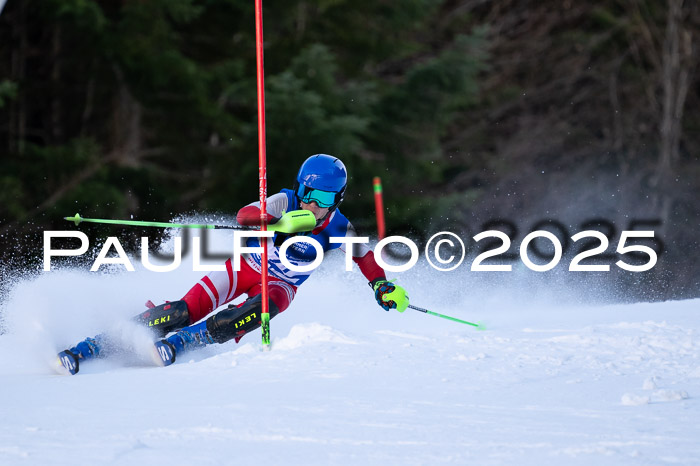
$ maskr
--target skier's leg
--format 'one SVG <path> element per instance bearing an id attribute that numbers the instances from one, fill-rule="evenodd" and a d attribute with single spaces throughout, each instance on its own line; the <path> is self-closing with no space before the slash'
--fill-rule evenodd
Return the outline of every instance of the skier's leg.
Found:
<path id="1" fill-rule="evenodd" d="M 259 275 L 254 271 L 242 260 L 241 270 L 237 272 L 233 270 L 231 259 L 225 262 L 226 271 L 214 271 L 201 278 L 186 294 L 182 299 L 188 306 L 191 323 L 197 322 L 217 308 L 229 302 L 244 293 L 259 280 Z"/>
<path id="2" fill-rule="evenodd" d="M 236 343 L 246 334 L 260 327 L 261 323 L 262 297 L 260 293 L 260 285 L 256 284 L 249 291 L 249 298 L 239 306 L 232 305 L 197 324 L 184 328 L 167 339 L 156 343 L 156 347 L 164 365 L 168 365 L 174 362 L 176 354 L 198 347 L 213 343 L 223 343 L 235 338 Z M 269 288 L 270 299 L 269 304 L 269 312 L 271 318 L 288 308 L 296 292 L 295 287 L 279 280 L 270 281 Z"/>
<path id="3" fill-rule="evenodd" d="M 189 317 L 188 308 L 186 302 L 181 300 L 181 301 L 168 302 L 147 310 L 132 319 L 137 323 L 147 326 L 153 330 L 157 338 L 162 337 L 171 331 L 181 328 L 189 324 Z M 104 356 L 110 352 L 111 343 L 107 334 L 103 333 L 91 338 L 87 338 L 68 350 L 77 358 L 81 360 L 85 360 Z"/>
<path id="4" fill-rule="evenodd" d="M 243 292 L 238 286 L 239 282 L 238 273 L 234 272 L 229 259 L 226 263 L 226 271 L 220 272 L 213 272 L 204 277 L 195 284 L 181 300 L 165 303 L 147 310 L 135 317 L 134 321 L 154 330 L 156 338 L 161 338 L 171 331 L 177 330 L 199 320 L 220 305 L 232 300 Z M 92 338 L 87 338 L 71 348 L 59 353 L 59 360 L 65 369 L 73 374 L 78 372 L 79 362 L 106 355 L 109 351 L 111 345 L 106 334 L 100 334 Z M 248 289 L 253 282 L 244 285 Z"/>
<path id="5" fill-rule="evenodd" d="M 183 300 L 178 301 L 167 302 L 147 310 L 135 317 L 134 321 L 150 328 L 154 331 L 157 338 L 161 338 L 171 331 L 184 327 L 190 323 L 190 315 L 187 302 Z"/>
<path id="6" fill-rule="evenodd" d="M 208 315 L 215 309 L 229 302 L 245 293 L 250 298 L 261 293 L 261 278 L 259 273 L 251 268 L 246 261 L 241 261 L 241 266 L 238 272 L 233 270 L 231 258 L 225 264 L 226 270 L 209 273 L 195 284 L 182 299 L 187 305 L 191 324 L 196 322 Z M 270 297 L 281 311 L 285 310 L 293 299 L 296 292 L 296 287 L 271 276 L 269 280 L 270 288 Z"/>
<path id="7" fill-rule="evenodd" d="M 190 320 L 186 302 L 181 300 L 162 304 L 154 307 L 134 317 L 134 321 L 139 324 L 147 326 L 153 330 L 157 338 L 161 338 L 171 331 L 181 328 L 189 324 Z M 58 353 L 58 357 L 61 364 L 69 373 L 74 374 L 78 372 L 80 362 L 108 355 L 116 345 L 105 332 L 92 337 L 88 337 L 71 348 Z"/>
<path id="8" fill-rule="evenodd" d="M 257 295 L 245 301 L 241 307 L 230 307 L 208 318 L 206 322 L 207 331 L 211 336 L 212 340 L 217 343 L 224 343 L 235 338 L 237 342 L 247 333 L 260 327 L 261 323 L 262 299 L 262 295 Z M 269 302 L 269 312 L 271 318 L 275 317 L 280 311 L 278 306 L 271 299 Z"/>
<path id="9" fill-rule="evenodd" d="M 262 305 L 261 286 L 257 283 L 248 292 L 249 297 L 241 306 L 231 306 L 213 315 L 206 320 L 206 329 L 215 343 L 223 343 L 235 338 L 237 342 L 247 333 L 261 327 L 261 317 Z M 271 318 L 287 309 L 294 297 L 296 290 L 293 286 L 278 280 L 269 280 L 269 312 Z"/>

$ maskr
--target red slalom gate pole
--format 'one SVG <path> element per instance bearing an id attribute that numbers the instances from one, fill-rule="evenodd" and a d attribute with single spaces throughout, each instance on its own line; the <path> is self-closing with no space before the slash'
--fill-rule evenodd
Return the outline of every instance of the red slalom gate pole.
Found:
<path id="1" fill-rule="evenodd" d="M 385 224 L 383 202 L 383 195 L 381 181 L 380 177 L 374 177 L 373 181 L 374 189 L 375 207 L 377 223 L 378 237 L 379 241 L 385 237 Z"/>
<path id="2" fill-rule="evenodd" d="M 264 71 L 263 42 L 262 7 L 262 0 L 255 0 L 256 42 L 257 84 L 258 128 L 259 158 L 259 187 L 261 231 L 267 231 L 267 212 L 266 208 L 267 186 L 266 161 L 265 116 Z M 262 300 L 261 321 L 263 350 L 270 350 L 270 327 L 268 277 L 268 256 L 267 237 L 261 238 L 263 249 L 261 260 L 261 288 Z"/>

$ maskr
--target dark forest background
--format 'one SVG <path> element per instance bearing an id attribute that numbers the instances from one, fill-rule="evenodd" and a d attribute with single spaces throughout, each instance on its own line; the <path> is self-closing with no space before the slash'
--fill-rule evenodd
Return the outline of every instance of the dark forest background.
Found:
<path id="1" fill-rule="evenodd" d="M 264 2 L 268 176 L 270 193 L 291 185 L 302 160 L 319 151 L 341 157 L 352 175 L 343 210 L 365 235 L 375 233 L 372 177 L 383 177 L 388 232 L 421 238 L 444 228 L 469 236 L 493 227 L 512 233 L 513 251 L 526 232 L 548 227 L 564 238 L 584 229 L 598 228 L 610 235 L 612 253 L 622 229 L 654 229 L 659 240 L 651 243 L 661 254 L 658 266 L 639 277 L 629 278 L 628 295 L 652 300 L 700 296 L 700 201 L 700 69 L 700 2 L 688 0 L 490 0 L 268 0 Z M 166 221 L 184 213 L 205 212 L 228 215 L 257 198 L 257 141 L 255 87 L 254 2 L 250 0 L 8 0 L 0 14 L 0 257 L 7 266 L 36 263 L 43 230 L 74 228 L 61 218 L 79 211 L 82 216 Z M 90 227 L 93 237 L 116 235 L 132 246 L 143 231 Z"/>

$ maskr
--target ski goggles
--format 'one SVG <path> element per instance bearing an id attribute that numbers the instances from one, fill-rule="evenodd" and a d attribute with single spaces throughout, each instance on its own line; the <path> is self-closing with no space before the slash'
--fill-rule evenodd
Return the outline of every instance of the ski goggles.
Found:
<path id="1" fill-rule="evenodd" d="M 315 201 L 320 208 L 330 208 L 337 204 L 342 193 L 323 191 L 306 186 L 300 185 L 296 193 L 301 202 L 308 204 Z"/>

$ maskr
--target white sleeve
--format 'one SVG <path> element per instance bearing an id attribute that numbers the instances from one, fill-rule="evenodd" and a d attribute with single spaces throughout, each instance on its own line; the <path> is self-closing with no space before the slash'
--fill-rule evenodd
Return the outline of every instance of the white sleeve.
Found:
<path id="1" fill-rule="evenodd" d="M 274 217 L 278 218 L 287 212 L 288 206 L 288 198 L 286 194 L 282 193 L 278 193 L 267 198 L 267 203 L 266 207 L 267 213 Z M 249 206 L 254 206 L 260 209 L 260 201 L 249 204 Z"/>
<path id="2" fill-rule="evenodd" d="M 352 246 L 352 254 L 353 258 L 360 258 L 364 256 L 371 251 L 371 250 L 366 243 L 353 243 Z M 345 236 L 346 238 L 353 237 L 358 237 L 356 231 L 349 221 L 348 224 Z M 346 250 L 346 244 L 342 244 L 339 249 L 341 249 L 344 253 Z"/>

